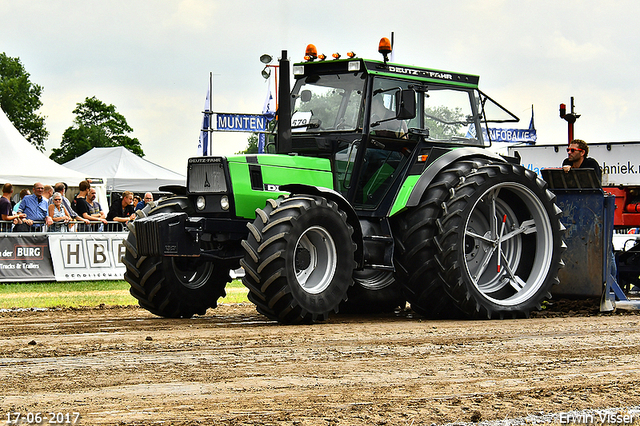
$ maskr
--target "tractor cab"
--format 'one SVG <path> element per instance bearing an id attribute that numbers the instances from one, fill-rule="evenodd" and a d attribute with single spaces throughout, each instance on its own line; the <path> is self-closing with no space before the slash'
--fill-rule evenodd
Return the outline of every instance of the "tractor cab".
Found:
<path id="1" fill-rule="evenodd" d="M 304 61 L 293 66 L 295 82 L 291 95 L 291 151 L 300 155 L 330 158 L 334 172 L 334 187 L 348 199 L 356 209 L 387 214 L 398 190 L 408 174 L 420 174 L 428 164 L 432 148 L 479 147 L 489 146 L 491 142 L 481 125 L 490 122 L 518 121 L 517 117 L 478 90 L 478 76 L 390 64 L 387 57 L 391 50 L 389 40 L 383 37 L 378 48 L 383 57 L 382 62 L 359 59 L 351 51 L 344 60 L 337 52 L 330 61 L 323 55 L 318 55 L 314 45 L 308 45 Z"/>

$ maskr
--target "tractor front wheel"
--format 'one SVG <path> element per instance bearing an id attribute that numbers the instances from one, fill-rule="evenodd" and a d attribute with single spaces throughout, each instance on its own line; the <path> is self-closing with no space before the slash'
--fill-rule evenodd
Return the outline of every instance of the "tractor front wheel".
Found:
<path id="1" fill-rule="evenodd" d="M 337 312 L 339 304 L 346 298 L 347 289 L 353 284 L 353 278 L 355 245 L 351 237 L 353 230 L 346 220 L 347 216 L 333 201 L 317 196 L 293 195 L 268 201 L 264 210 L 258 208 L 256 220 L 248 225 L 250 231 L 248 239 L 242 242 L 247 253 L 241 263 L 245 270 L 244 284 L 249 290 L 249 299 L 256 305 L 259 312 L 282 323 L 306 323 L 326 319 L 331 311 Z"/>
<path id="2" fill-rule="evenodd" d="M 139 305 L 156 315 L 171 318 L 187 318 L 197 314 L 202 316 L 208 308 L 217 306 L 217 300 L 226 295 L 225 288 L 227 283 L 231 281 L 229 271 L 233 265 L 227 262 L 217 262 L 196 258 L 142 256 L 138 254 L 135 222 L 129 224 L 130 233 L 125 242 L 126 251 L 123 260 L 126 267 L 124 278 L 131 285 L 130 294 L 138 300 Z M 167 199 L 151 210 L 149 215 L 167 212 L 185 211 L 185 203 L 178 199 Z"/>

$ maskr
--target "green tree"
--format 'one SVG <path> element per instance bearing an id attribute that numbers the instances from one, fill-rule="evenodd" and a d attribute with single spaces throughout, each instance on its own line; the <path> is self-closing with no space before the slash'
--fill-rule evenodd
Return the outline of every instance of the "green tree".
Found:
<path id="1" fill-rule="evenodd" d="M 464 115 L 459 107 L 453 108 L 449 108 L 445 106 L 439 106 L 435 107 L 429 107 L 425 108 L 425 122 L 426 126 L 429 130 L 430 138 L 442 140 L 450 140 L 455 138 L 464 136 L 465 126 L 468 126 L 469 122 L 465 120 Z"/>
<path id="2" fill-rule="evenodd" d="M 42 105 L 40 98 L 43 88 L 31 82 L 29 73 L 27 73 L 19 59 L 9 57 L 4 53 L 0 53 L 0 105 L 9 119 L 21 134 L 40 151 L 44 151 L 44 141 L 48 138 L 49 134 L 45 127 L 45 116 L 35 113 Z"/>
<path id="3" fill-rule="evenodd" d="M 237 154 L 258 154 L 259 133 L 253 133 L 247 138 L 248 142 L 247 147 L 243 150 L 236 153 Z M 274 134 L 276 126 L 276 121 L 275 119 L 268 122 L 267 127 L 267 131 L 266 136 L 265 145 L 272 144 L 275 138 Z M 265 146 L 265 150 L 269 152 L 273 152 L 274 148 L 272 147 Z"/>
<path id="4" fill-rule="evenodd" d="M 248 138 L 248 142 L 247 146 L 244 150 L 237 153 L 238 154 L 257 154 L 258 152 L 258 142 L 259 140 L 258 133 L 252 133 Z"/>
<path id="5" fill-rule="evenodd" d="M 73 112 L 77 116 L 74 120 L 74 125 L 66 129 L 63 135 L 60 148 L 53 149 L 50 158 L 61 164 L 71 160 L 87 152 L 95 147 L 109 147 L 122 146 L 140 157 L 145 156 L 138 139 L 126 135 L 134 131 L 127 123 L 125 117 L 117 112 L 114 105 L 107 105 L 95 97 L 87 98 L 83 103 L 78 103 Z"/>

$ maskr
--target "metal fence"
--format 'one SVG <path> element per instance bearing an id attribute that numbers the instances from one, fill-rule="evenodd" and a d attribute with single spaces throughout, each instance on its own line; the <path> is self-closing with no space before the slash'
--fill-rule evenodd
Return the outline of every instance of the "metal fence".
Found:
<path id="1" fill-rule="evenodd" d="M 117 222 L 109 222 L 105 224 L 96 222 L 88 224 L 80 221 L 73 221 L 61 223 L 55 223 L 49 227 L 43 222 L 34 221 L 33 225 L 29 226 L 25 224 L 21 226 L 14 225 L 12 221 L 0 221 L 0 234 L 14 232 L 30 233 L 63 232 L 122 232 L 128 230 L 125 223 Z"/>

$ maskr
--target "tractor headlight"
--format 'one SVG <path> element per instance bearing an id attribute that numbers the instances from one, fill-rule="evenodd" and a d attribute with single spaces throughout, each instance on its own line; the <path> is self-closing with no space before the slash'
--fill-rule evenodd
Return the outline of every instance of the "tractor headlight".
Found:
<path id="1" fill-rule="evenodd" d="M 226 196 L 222 196 L 220 202 L 221 208 L 226 211 L 227 210 L 228 210 L 230 206 L 228 197 L 225 195 Z"/>
<path id="2" fill-rule="evenodd" d="M 204 196 L 198 196 L 197 200 L 196 201 L 196 206 L 197 210 L 201 211 L 204 210 L 206 205 Z"/>
<path id="3" fill-rule="evenodd" d="M 348 63 L 348 71 L 352 72 L 353 71 L 359 71 L 360 69 L 360 61 L 353 61 Z"/>

